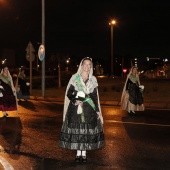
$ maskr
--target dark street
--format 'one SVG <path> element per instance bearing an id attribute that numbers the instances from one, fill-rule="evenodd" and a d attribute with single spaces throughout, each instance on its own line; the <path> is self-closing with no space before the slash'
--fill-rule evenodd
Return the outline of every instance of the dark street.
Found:
<path id="1" fill-rule="evenodd" d="M 65 169 L 69 170 L 104 169 L 153 169 L 155 170 L 159 169 L 170 170 L 170 164 L 169 159 L 170 155 L 170 110 L 146 110 L 143 112 L 139 112 L 134 116 L 129 116 L 126 112 L 119 109 L 119 107 L 102 105 L 102 110 L 104 118 L 105 147 L 99 150 L 87 151 L 87 163 L 75 163 L 74 160 L 76 151 L 62 149 L 58 147 L 58 139 L 62 123 L 62 116 L 63 104 L 58 102 L 53 102 L 30 100 L 31 101 L 23 102 L 25 101 L 19 103 L 19 113 L 13 112 L 8 112 L 9 116 L 6 118 L 0 117 L 0 161 L 4 168 L 0 168 L 5 170 L 5 163 L 10 165 L 10 170 L 14 169 L 17 170 L 52 170 Z"/>

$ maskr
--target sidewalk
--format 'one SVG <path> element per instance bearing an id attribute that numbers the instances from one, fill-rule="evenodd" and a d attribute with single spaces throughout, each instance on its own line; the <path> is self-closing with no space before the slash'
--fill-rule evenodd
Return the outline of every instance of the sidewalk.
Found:
<path id="1" fill-rule="evenodd" d="M 55 88 L 45 89 L 45 95 L 43 98 L 42 94 L 42 90 L 39 89 L 35 90 L 33 88 L 32 93 L 32 95 L 30 97 L 31 100 L 36 100 L 53 101 L 58 102 L 62 104 L 63 104 L 64 100 L 65 92 L 65 88 L 61 88 L 59 89 Z M 100 101 L 101 105 L 116 106 L 120 107 L 120 98 L 121 94 L 116 94 L 120 96 L 116 96 L 115 94 L 110 94 L 115 97 L 111 97 L 106 93 L 102 93 L 102 95 L 100 95 Z M 160 97 L 160 100 L 156 102 L 152 102 L 152 99 L 147 99 L 146 101 L 144 97 L 144 102 L 145 108 L 160 109 L 170 109 L 170 101 L 168 100 L 167 99 L 165 103 Z M 114 98 L 113 99 L 113 100 L 110 99 Z"/>

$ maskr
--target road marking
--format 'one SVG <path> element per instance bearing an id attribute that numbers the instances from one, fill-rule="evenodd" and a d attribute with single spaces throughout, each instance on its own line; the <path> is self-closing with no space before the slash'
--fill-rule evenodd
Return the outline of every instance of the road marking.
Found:
<path id="1" fill-rule="evenodd" d="M 124 124 L 128 124 L 141 125 L 154 126 L 159 126 L 166 127 L 170 127 L 170 125 L 166 124 L 157 124 L 145 123 L 141 122 L 143 123 L 137 122 L 125 122 L 113 120 L 106 120 L 106 122 L 119 123 Z"/>
<path id="2" fill-rule="evenodd" d="M 5 170 L 14 170 L 14 169 L 6 159 L 1 156 L 0 157 L 0 162 Z"/>

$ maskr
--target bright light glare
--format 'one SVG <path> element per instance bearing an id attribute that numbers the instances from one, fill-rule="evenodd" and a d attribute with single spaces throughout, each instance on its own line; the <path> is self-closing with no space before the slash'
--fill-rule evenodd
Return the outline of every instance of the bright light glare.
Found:
<path id="1" fill-rule="evenodd" d="M 5 0 L 0 0 L 0 4 L 6 5 L 7 3 L 7 1 Z"/>
<path id="2" fill-rule="evenodd" d="M 110 25 L 115 25 L 116 24 L 116 20 L 112 20 L 109 24 Z"/>
<path id="3" fill-rule="evenodd" d="M 113 20 L 112 19 L 111 24 L 115 25 L 113 24 L 116 24 L 116 22 L 117 21 Z"/>

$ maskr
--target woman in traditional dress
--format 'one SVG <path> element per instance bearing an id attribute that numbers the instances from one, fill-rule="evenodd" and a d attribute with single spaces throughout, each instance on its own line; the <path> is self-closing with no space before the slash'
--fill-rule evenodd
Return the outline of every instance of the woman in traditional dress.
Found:
<path id="1" fill-rule="evenodd" d="M 126 110 L 127 110 L 130 115 L 136 114 L 135 113 L 135 111 L 144 111 L 143 97 L 142 90 L 144 89 L 141 89 L 140 82 L 138 74 L 138 68 L 134 66 L 133 66 L 130 71 L 127 77 L 123 90 L 121 100 L 121 109 Z"/>
<path id="2" fill-rule="evenodd" d="M 9 115 L 5 112 L 8 111 L 12 111 L 17 110 L 16 92 L 16 91 L 14 87 L 13 82 L 13 81 L 7 66 L 3 66 L 5 67 L 1 70 L 0 79 L 0 85 L 2 88 L 1 87 L 0 103 L 0 109 L 3 113 L 4 117 L 8 116 Z"/>
<path id="3" fill-rule="evenodd" d="M 75 159 L 76 162 L 86 162 L 87 160 L 86 154 L 86 150 L 93 150 L 98 149 L 104 146 L 103 120 L 100 104 L 98 90 L 98 85 L 97 80 L 95 76 L 93 76 L 93 70 L 92 59 L 88 57 L 81 60 L 77 73 L 72 76 L 67 86 L 65 96 L 64 104 L 63 119 L 63 123 L 59 140 L 59 146 L 66 149 L 77 150 L 77 153 Z"/>
<path id="4" fill-rule="evenodd" d="M 17 90 L 17 97 L 19 100 L 20 102 L 22 98 L 23 99 L 26 101 L 30 98 L 29 85 L 29 84 L 26 80 L 25 70 L 23 69 L 21 69 L 18 75 L 15 87 Z"/>

